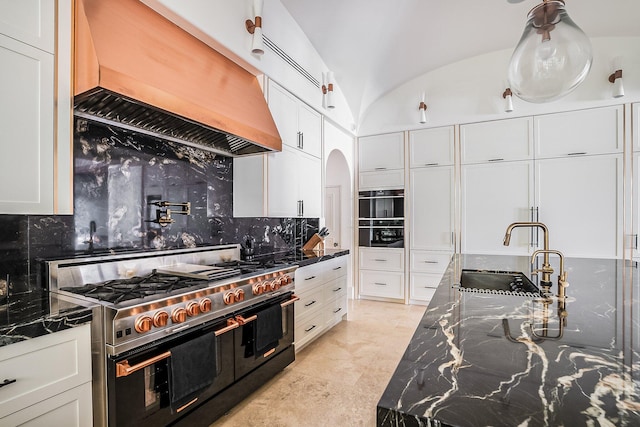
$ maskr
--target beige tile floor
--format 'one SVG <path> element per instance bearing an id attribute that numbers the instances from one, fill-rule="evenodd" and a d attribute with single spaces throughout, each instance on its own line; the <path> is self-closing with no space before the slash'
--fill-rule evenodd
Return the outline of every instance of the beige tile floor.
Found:
<path id="1" fill-rule="evenodd" d="M 374 426 L 376 405 L 422 316 L 426 307 L 360 300 L 350 301 L 348 317 L 298 353 L 295 361 L 282 372 L 265 384 L 210 427 L 265 426 L 281 427 Z"/>

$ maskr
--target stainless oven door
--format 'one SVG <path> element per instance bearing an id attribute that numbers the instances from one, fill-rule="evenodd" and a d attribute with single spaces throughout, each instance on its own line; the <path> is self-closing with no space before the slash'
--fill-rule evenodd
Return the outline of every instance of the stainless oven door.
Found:
<path id="1" fill-rule="evenodd" d="M 294 344 L 294 303 L 298 298 L 290 292 L 283 295 L 270 299 L 261 304 L 252 307 L 248 310 L 237 315 L 236 320 L 242 325 L 234 331 L 235 361 L 235 371 L 236 379 L 239 379 L 266 362 Z M 277 331 L 267 331 L 261 330 L 261 325 L 269 325 L 260 317 L 272 315 L 269 311 L 276 307 L 281 311 L 280 332 L 277 340 L 272 340 L 272 345 L 263 346 L 257 345 L 260 341 L 258 334 L 263 333 L 273 333 Z"/>
<path id="2" fill-rule="evenodd" d="M 233 365 L 234 361 L 233 332 L 240 325 L 230 317 L 197 327 L 164 341 L 109 358 L 107 365 L 108 403 L 108 425 L 112 427 L 128 427 L 164 426 L 176 420 L 234 382 Z M 196 399 L 178 408 L 172 406 L 170 394 L 171 386 L 171 351 L 185 344 L 197 340 L 206 335 L 212 336 L 215 341 L 215 357 L 207 358 L 216 360 L 202 360 L 201 364 L 209 364 L 215 371 L 215 376 L 211 385 L 199 393 Z"/>

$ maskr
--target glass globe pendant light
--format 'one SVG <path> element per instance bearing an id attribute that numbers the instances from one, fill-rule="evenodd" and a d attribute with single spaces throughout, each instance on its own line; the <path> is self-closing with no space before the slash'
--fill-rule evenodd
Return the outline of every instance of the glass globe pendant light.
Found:
<path id="1" fill-rule="evenodd" d="M 508 71 L 508 79 L 512 92 L 525 101 L 539 103 L 555 100 L 571 92 L 586 78 L 592 64 L 592 51 L 590 41 L 583 31 L 573 22 L 566 12 L 564 0 L 546 0 L 529 11 L 528 20 L 522 36 L 512 55 Z"/>

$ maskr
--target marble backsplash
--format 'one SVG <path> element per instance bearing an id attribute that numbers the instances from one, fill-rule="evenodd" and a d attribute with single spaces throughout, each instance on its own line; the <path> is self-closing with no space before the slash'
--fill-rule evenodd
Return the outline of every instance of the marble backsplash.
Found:
<path id="1" fill-rule="evenodd" d="M 74 137 L 74 214 L 61 216 L 17 215 L 0 215 L 0 304 L 13 294 L 31 291 L 43 286 L 39 279 L 40 259 L 64 258 L 127 251 L 142 251 L 244 242 L 249 237 L 253 240 L 256 254 L 300 248 L 318 228 L 318 218 L 233 218 L 233 201 L 232 159 L 168 141 L 145 136 L 84 119 L 76 118 Z M 165 226 L 158 224 L 157 219 L 166 209 L 153 204 L 161 202 L 190 203 L 190 215 L 175 214 L 182 208 L 170 206 L 173 222 Z"/>

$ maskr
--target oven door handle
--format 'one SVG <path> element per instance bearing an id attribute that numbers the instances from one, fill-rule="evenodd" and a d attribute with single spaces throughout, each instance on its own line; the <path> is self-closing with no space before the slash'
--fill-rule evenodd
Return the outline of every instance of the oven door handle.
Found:
<path id="1" fill-rule="evenodd" d="M 282 303 L 281 302 L 281 307 L 285 307 L 301 299 L 296 295 L 292 295 L 290 299 Z"/>
<path id="2" fill-rule="evenodd" d="M 159 361 L 169 358 L 171 354 L 170 350 L 160 354 L 149 359 L 132 366 L 130 366 L 128 360 L 116 363 L 116 377 L 120 377 L 127 376 L 137 371 L 153 364 Z"/>
<path id="3" fill-rule="evenodd" d="M 231 319 L 227 319 L 227 326 L 222 328 L 215 331 L 214 334 L 216 337 L 239 327 L 240 323 L 235 320 Z"/>
<path id="4" fill-rule="evenodd" d="M 244 325 L 257 319 L 258 316 L 257 315 L 253 315 L 247 318 L 242 317 L 241 315 L 237 315 L 236 317 L 235 315 L 235 320 L 237 321 L 240 326 Z"/>

